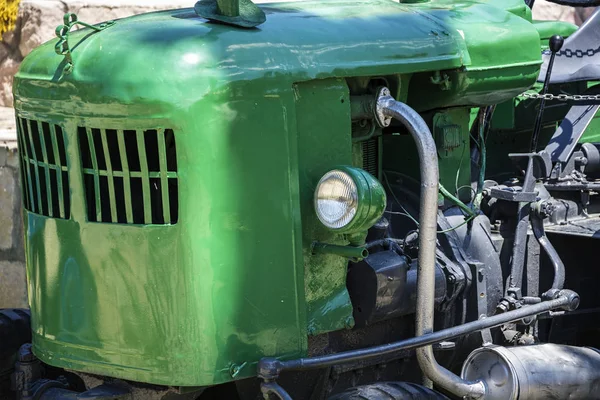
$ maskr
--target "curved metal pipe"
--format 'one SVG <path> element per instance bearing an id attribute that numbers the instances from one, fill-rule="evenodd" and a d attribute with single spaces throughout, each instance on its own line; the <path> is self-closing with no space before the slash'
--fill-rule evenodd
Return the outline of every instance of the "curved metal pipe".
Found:
<path id="1" fill-rule="evenodd" d="M 435 256 L 437 236 L 437 223 L 439 171 L 436 145 L 428 126 L 418 113 L 407 105 L 394 99 L 387 88 L 382 88 L 379 92 L 375 110 L 378 121 L 382 127 L 388 126 L 394 118 L 405 126 L 415 141 L 420 161 L 421 183 L 419 225 L 419 237 L 416 324 L 416 335 L 421 336 L 433 333 L 435 298 Z M 416 349 L 417 359 L 423 373 L 437 385 L 460 397 L 481 398 L 485 393 L 485 387 L 482 381 L 473 382 L 465 381 L 437 363 L 434 355 L 432 345 Z"/>
<path id="2" fill-rule="evenodd" d="M 553 266 L 554 272 L 554 277 L 551 289 L 561 289 L 564 287 L 565 275 L 565 266 L 557 252 L 546 236 L 543 225 L 543 221 L 540 217 L 532 216 L 531 220 L 531 224 L 534 235 L 541 247 L 547 254 Z"/>
<path id="3" fill-rule="evenodd" d="M 292 397 L 288 394 L 286 390 L 274 381 L 266 382 L 261 383 L 261 391 L 265 400 L 270 400 L 272 393 L 278 400 L 292 400 Z"/>

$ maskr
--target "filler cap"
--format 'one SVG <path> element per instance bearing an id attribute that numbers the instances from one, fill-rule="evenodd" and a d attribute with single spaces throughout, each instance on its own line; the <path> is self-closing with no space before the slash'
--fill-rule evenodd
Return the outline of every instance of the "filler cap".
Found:
<path id="1" fill-rule="evenodd" d="M 200 0 L 195 4 L 194 11 L 200 16 L 210 20 L 217 21 L 227 24 L 245 28 L 253 28 L 265 22 L 266 17 L 263 11 L 250 0 Z"/>

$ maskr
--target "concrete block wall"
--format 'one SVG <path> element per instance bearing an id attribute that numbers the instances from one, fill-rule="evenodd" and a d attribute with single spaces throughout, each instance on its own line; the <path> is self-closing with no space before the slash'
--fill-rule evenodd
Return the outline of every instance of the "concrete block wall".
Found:
<path id="1" fill-rule="evenodd" d="M 0 143 L 0 308 L 27 308 L 27 299 L 25 279 L 25 265 L 23 245 L 23 238 L 19 162 L 19 156 L 14 143 Z"/>

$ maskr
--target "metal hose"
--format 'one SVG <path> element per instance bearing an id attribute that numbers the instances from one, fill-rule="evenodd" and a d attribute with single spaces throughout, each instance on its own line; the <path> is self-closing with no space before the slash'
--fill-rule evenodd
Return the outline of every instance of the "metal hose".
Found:
<path id="1" fill-rule="evenodd" d="M 392 118 L 403 124 L 408 130 L 416 144 L 420 162 L 421 182 L 419 225 L 419 236 L 416 320 L 416 336 L 422 336 L 433 332 L 435 300 L 435 258 L 437 235 L 438 190 L 439 176 L 437 150 L 433 136 L 425 122 L 418 113 L 407 105 L 394 99 L 387 88 L 382 88 L 379 93 L 375 111 L 380 124 L 385 127 L 389 125 Z M 479 398 L 485 394 L 485 385 L 481 382 L 469 382 L 462 379 L 438 364 L 433 353 L 433 347 L 429 345 L 416 350 L 417 359 L 424 375 L 441 387 L 458 396 L 462 397 Z"/>

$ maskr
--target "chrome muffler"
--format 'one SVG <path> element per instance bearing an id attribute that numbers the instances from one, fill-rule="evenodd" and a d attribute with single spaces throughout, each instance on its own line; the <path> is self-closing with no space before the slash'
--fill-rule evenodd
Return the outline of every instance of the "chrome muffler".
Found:
<path id="1" fill-rule="evenodd" d="M 600 352 L 592 348 L 568 346 L 547 343 L 534 345 L 514 347 L 490 346 L 477 349 L 470 354 L 463 365 L 461 377 L 469 381 L 483 381 L 486 387 L 485 400 L 510 400 L 593 399 L 600 399 Z"/>

